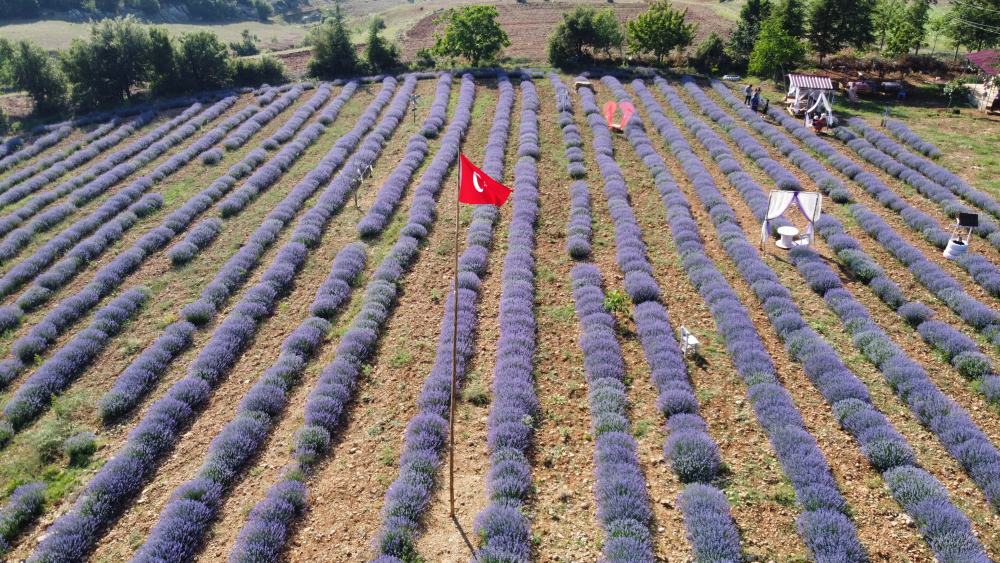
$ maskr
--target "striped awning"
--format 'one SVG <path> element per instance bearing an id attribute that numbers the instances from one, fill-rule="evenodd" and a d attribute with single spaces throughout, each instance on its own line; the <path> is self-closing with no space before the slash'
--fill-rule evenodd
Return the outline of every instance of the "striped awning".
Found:
<path id="1" fill-rule="evenodd" d="M 791 87 L 796 88 L 827 90 L 833 90 L 833 85 L 831 79 L 827 76 L 796 74 L 789 74 L 789 78 Z"/>
<path id="2" fill-rule="evenodd" d="M 965 58 L 986 73 L 990 75 L 997 75 L 1000 64 L 1000 60 L 998 60 L 998 50 L 986 50 L 967 54 Z"/>

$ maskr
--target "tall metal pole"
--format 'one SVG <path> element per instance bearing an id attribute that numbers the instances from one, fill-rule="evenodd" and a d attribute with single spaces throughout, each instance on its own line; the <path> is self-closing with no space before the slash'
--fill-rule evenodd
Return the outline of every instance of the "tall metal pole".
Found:
<path id="1" fill-rule="evenodd" d="M 455 517 L 454 468 L 454 451 L 455 447 L 454 430 L 457 376 L 458 291 L 458 259 L 460 207 L 461 173 L 462 166 L 460 154 L 459 159 L 458 188 L 456 194 L 455 237 L 454 268 L 454 295 L 453 346 L 451 401 L 449 418 L 450 428 L 450 446 L 449 453 L 450 477 L 449 481 L 450 491 L 450 516 Z"/>

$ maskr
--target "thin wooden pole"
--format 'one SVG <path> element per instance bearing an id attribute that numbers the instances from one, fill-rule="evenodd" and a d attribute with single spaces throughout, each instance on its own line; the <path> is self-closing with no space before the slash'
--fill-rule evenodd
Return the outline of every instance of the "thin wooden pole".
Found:
<path id="1" fill-rule="evenodd" d="M 454 264 L 454 295 L 453 346 L 451 400 L 449 420 L 450 426 L 449 434 L 450 438 L 449 459 L 450 516 L 455 517 L 454 468 L 454 451 L 455 447 L 454 432 L 455 409 L 457 380 L 457 365 L 458 299 L 458 262 L 460 203 L 459 199 L 461 187 L 461 155 L 460 155 L 458 179 L 458 187 L 456 194 L 455 237 Z"/>

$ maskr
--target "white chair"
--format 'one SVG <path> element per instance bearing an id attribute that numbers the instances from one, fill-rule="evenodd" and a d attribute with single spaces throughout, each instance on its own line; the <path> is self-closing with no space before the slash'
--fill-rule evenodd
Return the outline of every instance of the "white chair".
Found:
<path id="1" fill-rule="evenodd" d="M 681 325 L 680 329 L 682 350 L 685 355 L 689 354 L 691 352 L 697 354 L 700 343 L 698 339 L 685 327 Z"/>

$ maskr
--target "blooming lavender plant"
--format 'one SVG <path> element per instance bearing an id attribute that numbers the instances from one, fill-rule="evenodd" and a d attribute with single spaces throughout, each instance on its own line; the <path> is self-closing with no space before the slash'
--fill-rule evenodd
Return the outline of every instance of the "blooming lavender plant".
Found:
<path id="1" fill-rule="evenodd" d="M 82 205 L 103 193 L 116 183 L 139 169 L 151 160 L 196 131 L 195 124 L 201 125 L 215 119 L 235 103 L 235 96 L 223 100 L 193 118 L 187 117 L 188 122 L 180 128 L 183 134 L 169 143 L 157 141 L 134 157 L 131 161 L 118 165 L 77 189 L 73 190 L 77 183 L 72 180 L 59 186 L 56 190 L 38 195 L 10 216 L 0 220 L 0 233 L 9 234 L 0 245 L 3 250 L 1 256 L 9 256 L 27 244 L 36 233 L 46 230 Z M 53 201 L 69 193 L 68 201 L 24 228 L 16 229 L 28 219 Z M 169 123 L 148 134 L 144 139 L 151 139 L 160 134 L 165 134 L 173 127 L 168 127 Z"/>
<path id="2" fill-rule="evenodd" d="M 582 140 L 573 118 L 573 107 L 569 97 L 568 89 L 556 73 L 548 73 L 548 78 L 554 89 L 557 103 L 557 109 L 560 113 L 558 120 L 566 147 L 567 172 L 572 178 L 579 179 L 570 186 L 571 205 L 569 221 L 566 226 L 567 236 L 566 251 L 574 258 L 579 260 L 588 256 L 591 251 L 592 222 L 590 200 L 590 185 L 581 179 L 587 174 L 583 161 Z"/>
<path id="3" fill-rule="evenodd" d="M 396 208 L 413 175 L 425 159 L 428 151 L 427 139 L 436 137 L 444 122 L 440 115 L 448 105 L 452 75 L 445 72 L 438 82 L 435 99 L 430 114 L 421 127 L 421 134 L 410 137 L 406 146 L 406 154 L 378 191 L 375 202 L 356 226 L 357 232 L 364 237 L 371 237 L 381 233 L 387 224 L 390 216 Z"/>
<path id="4" fill-rule="evenodd" d="M 17 164 L 33 157 L 67 137 L 73 131 L 73 127 L 67 126 L 63 126 L 51 133 L 43 136 L 30 145 L 0 159 L 0 173 L 13 168 Z"/>
<path id="5" fill-rule="evenodd" d="M 763 261 L 736 222 L 734 218 L 716 225 L 720 241 L 769 314 L 772 326 L 782 339 L 792 357 L 801 363 L 806 374 L 831 406 L 842 426 L 858 440 L 862 452 L 875 469 L 887 476 L 906 467 L 915 478 L 942 487 L 929 473 L 916 467 L 912 449 L 903 437 L 871 403 L 866 386 L 842 363 L 835 351 L 807 326 L 778 277 Z M 878 367 L 907 356 L 873 322 L 865 324 L 856 307 L 851 307 L 852 296 L 840 287 L 840 279 L 809 246 L 794 249 L 790 256 L 810 287 L 839 306 L 852 322 L 862 322 L 851 326 L 856 346 Z M 916 521 L 924 521 L 939 509 L 946 520 L 943 524 L 948 531 L 924 525 L 921 530 L 934 551 L 943 559 L 985 557 L 985 550 L 972 534 L 971 522 L 946 499 L 933 508 L 907 501 L 902 487 L 889 486 L 892 494 Z M 697 195 L 708 213 L 717 215 L 719 207 L 733 213 L 697 158 L 688 158 L 673 143 L 672 148 L 693 181 Z M 954 551 L 947 547 L 951 532 L 961 539 L 962 549 Z M 800 532 L 806 532 L 813 524 L 812 519 L 799 519 Z"/>
<path id="6" fill-rule="evenodd" d="M 261 283 L 249 290 L 213 335 L 208 345 L 189 367 L 189 375 L 173 386 L 164 397 L 153 404 L 126 444 L 89 484 L 86 492 L 69 513 L 54 523 L 46 540 L 40 543 L 31 561 L 77 560 L 96 539 L 96 529 L 114 520 L 127 502 L 141 487 L 146 476 L 172 444 L 177 435 L 178 426 L 190 420 L 194 413 L 192 409 L 205 399 L 212 385 L 233 363 L 244 345 L 253 335 L 260 320 L 269 314 L 277 297 L 288 285 L 307 254 L 307 248 L 299 242 L 291 242 L 279 251 L 274 263 L 263 275 Z M 261 244 L 270 245 L 276 238 L 278 230 L 293 218 L 300 207 L 335 170 L 333 163 L 342 162 L 345 157 L 336 145 L 272 212 L 244 248 L 253 245 L 263 251 Z M 209 480 L 191 486 L 213 493 L 198 506 L 195 520 L 186 519 L 182 508 L 173 508 L 161 518 L 164 534 L 176 526 L 191 523 L 203 530 L 214 510 L 212 499 L 221 494 L 221 488 Z M 220 283 L 215 287 L 224 291 L 209 294 L 215 302 L 199 301 L 211 307 L 209 317 L 237 286 L 228 289 Z M 163 555 L 153 545 L 171 545 L 168 533 L 149 546 L 148 555 Z M 370 109 L 376 116 L 390 96 L 377 96 Z M 122 381 L 122 388 L 145 392 L 144 384 Z M 241 265 L 230 260 L 228 275 L 245 279 L 236 269 Z M 395 88 L 395 81 L 387 81 L 384 87 L 390 94 Z M 250 269 L 259 258 L 258 254 L 242 266 Z M 217 189 L 214 200 L 222 196 Z M 128 396 L 125 402 L 138 401 Z M 145 378 L 145 374 L 136 374 L 136 378 Z"/>
<path id="7" fill-rule="evenodd" d="M 650 167 L 658 190 L 667 209 L 668 223 L 688 277 L 705 300 L 739 375 L 747 385 L 754 411 L 794 488 L 803 510 L 797 520 L 799 533 L 817 561 L 863 561 L 867 556 L 858 539 L 855 527 L 846 516 L 846 502 L 838 490 L 827 463 L 814 438 L 805 430 L 803 421 L 790 396 L 777 379 L 773 362 L 756 331 L 756 327 L 738 296 L 707 255 L 686 198 L 664 167 Z M 748 243 L 737 235 L 735 217 L 711 179 L 683 136 L 665 117 L 655 100 L 645 95 L 640 97 L 651 116 L 656 115 L 655 125 L 690 178 L 703 201 L 719 208 L 709 215 L 719 218 L 720 240 Z M 634 117 L 627 124 L 626 133 L 633 146 L 648 144 L 641 119 Z M 794 304 L 778 290 L 764 309 L 775 316 Z M 769 268 L 758 269 L 761 274 L 775 276 Z M 641 82 L 633 82 L 634 90 L 645 89 Z M 695 539 L 701 537 L 689 528 L 688 536 Z"/>
<path id="8" fill-rule="evenodd" d="M 535 353 L 535 320 L 533 316 L 535 227 L 538 211 L 538 179 L 535 158 L 525 155 L 514 168 L 513 213 L 510 224 L 507 251 L 504 261 L 499 324 L 501 331 L 492 387 L 493 397 L 487 423 L 487 446 L 490 452 L 490 471 L 486 477 L 491 503 L 476 516 L 474 527 L 482 542 L 475 556 L 479 561 L 528 561 L 531 549 L 528 520 L 516 508 L 524 504 L 530 491 L 530 465 L 526 456 L 532 429 L 525 421 L 535 414 L 538 407 L 531 367 Z M 519 137 L 523 142 L 532 142 L 538 135 L 538 99 L 533 83 L 527 79 L 521 82 L 522 107 Z"/>
<path id="9" fill-rule="evenodd" d="M 80 332 L 68 343 L 58 351 L 21 385 L 11 400 L 4 405 L 3 414 L 15 430 L 20 430 L 46 407 L 53 395 L 62 392 L 71 381 L 80 374 L 118 332 L 147 298 L 148 290 L 140 285 L 128 290 L 98 311 L 88 328 Z M 37 325 L 30 338 L 43 342 L 50 336 L 45 325 Z M 23 343 L 22 349 L 32 349 Z"/>
<path id="10" fill-rule="evenodd" d="M 473 351 L 472 343 L 477 323 L 476 313 L 479 279 L 485 272 L 485 264 L 499 210 L 493 205 L 477 205 L 473 211 L 473 216 L 466 239 L 467 248 L 459 259 L 459 272 L 474 279 L 473 288 L 457 286 L 447 298 L 439 335 L 436 359 L 422 387 L 417 403 L 420 412 L 411 419 L 407 426 L 403 454 L 400 459 L 400 476 L 387 490 L 382 512 L 382 523 L 373 542 L 376 554 L 403 558 L 413 554 L 416 527 L 429 501 L 434 474 L 428 470 L 436 466 L 438 456 L 446 441 L 453 369 L 459 381 L 464 376 L 466 361 Z M 499 91 L 498 102 L 483 161 L 483 171 L 494 178 L 503 178 L 504 156 L 510 125 L 510 115 L 514 100 L 514 90 L 507 76 L 501 73 L 497 78 Z M 537 95 L 534 107 L 525 102 L 529 114 L 537 110 Z M 453 366 L 452 360 L 453 344 L 459 353 Z M 423 477 L 415 480 L 406 476 L 415 473 Z M 307 424 L 310 418 L 309 405 L 307 404 Z"/>
<path id="11" fill-rule="evenodd" d="M 0 511 L 0 554 L 7 551 L 12 541 L 24 527 L 28 524 L 41 512 L 44 502 L 45 485 L 40 482 L 32 482 L 17 487 L 11 495 L 9 501 Z"/>
<path id="12" fill-rule="evenodd" d="M 262 445 L 272 418 L 281 413 L 287 404 L 286 394 L 301 375 L 312 353 L 333 327 L 328 320 L 335 307 L 325 317 L 316 316 L 307 318 L 282 343 L 280 356 L 261 376 L 240 402 L 235 418 L 224 426 L 211 444 L 205 459 L 195 477 L 179 486 L 161 512 L 158 523 L 151 529 L 149 537 L 133 558 L 137 561 L 183 561 L 192 555 L 215 512 L 218 495 L 192 496 L 188 491 L 217 490 L 221 493 L 232 481 L 238 472 Z M 353 279 L 364 266 L 366 254 L 364 245 L 354 242 L 340 251 L 334 261 L 331 277 Z M 277 497 L 291 503 L 291 513 L 304 507 L 305 488 L 286 485 Z M 330 299 L 321 290 L 313 304 L 313 308 L 323 299 Z M 178 538 L 177 529 L 186 530 L 182 541 Z M 238 315 L 244 300 L 232 312 Z M 349 292 L 342 296 L 341 303 L 349 296 Z"/>
<path id="13" fill-rule="evenodd" d="M 297 512 L 286 508 L 279 512 L 272 510 L 276 500 L 290 487 L 302 493 L 297 498 L 304 499 L 304 491 L 296 480 L 303 469 L 308 469 L 328 447 L 331 433 L 335 428 L 364 363 L 376 342 L 379 328 L 384 325 L 397 292 L 396 283 L 415 256 L 419 240 L 424 238 L 434 219 L 435 195 L 439 192 L 445 175 L 458 156 L 460 142 L 470 122 L 475 87 L 472 75 L 464 75 L 455 114 L 442 141 L 441 148 L 424 174 L 416 190 L 407 225 L 401 230 L 398 241 L 383 260 L 366 289 L 361 308 L 337 348 L 333 362 L 324 368 L 319 382 L 310 394 L 306 409 L 306 424 L 295 434 L 295 462 L 284 469 L 282 480 L 268 490 L 266 498 L 256 505 L 229 555 L 229 561 L 235 563 L 274 559 L 284 544 L 288 528 Z M 436 457 L 428 463 L 436 467 Z"/>
<path id="14" fill-rule="evenodd" d="M 117 128 L 114 132 L 91 143 L 84 148 L 74 153 L 65 160 L 54 165 L 50 168 L 27 179 L 17 186 L 22 180 L 14 176 L 0 182 L 0 205 L 10 205 L 37 191 L 46 185 L 63 176 L 70 171 L 88 162 L 109 148 L 119 143 L 149 122 L 156 114 L 151 111 L 143 113 L 133 120 Z"/>
<path id="15" fill-rule="evenodd" d="M 936 159 L 942 156 L 942 152 L 934 145 L 925 141 L 918 135 L 914 133 L 904 124 L 896 120 L 886 120 L 885 126 L 890 132 L 894 136 L 924 155 Z"/>
<path id="16" fill-rule="evenodd" d="M 776 128 L 765 121 L 733 96 L 726 85 L 714 79 L 711 85 L 734 110 L 740 118 L 747 122 L 752 128 L 764 137 L 793 163 L 809 176 L 820 190 L 836 202 L 841 203 L 852 201 L 850 193 L 841 181 L 828 173 L 820 163 L 801 150 Z M 826 157 L 830 155 L 829 151 L 824 151 L 819 147 L 806 143 L 809 147 Z M 770 108 L 768 115 L 775 113 L 776 108 Z"/>
<path id="17" fill-rule="evenodd" d="M 226 137 L 222 144 L 227 151 L 233 151 L 243 146 L 253 134 L 257 132 L 279 114 L 286 109 L 303 94 L 304 90 L 296 86 L 288 91 L 275 101 L 262 102 L 259 98 L 257 103 L 267 103 L 267 105 Z"/>

